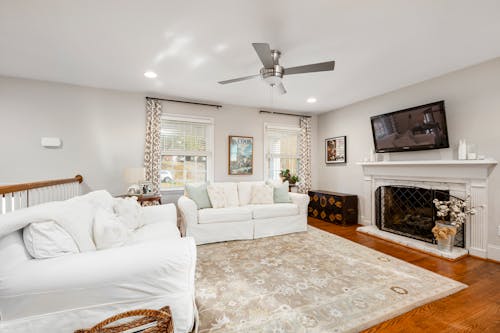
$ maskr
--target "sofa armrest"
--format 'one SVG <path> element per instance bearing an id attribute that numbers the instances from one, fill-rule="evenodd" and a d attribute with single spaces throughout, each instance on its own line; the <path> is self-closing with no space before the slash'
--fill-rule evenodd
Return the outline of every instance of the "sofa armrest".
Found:
<path id="1" fill-rule="evenodd" d="M 152 224 L 161 222 L 162 223 L 169 223 L 177 226 L 177 212 L 176 208 L 174 204 L 166 204 L 164 205 L 146 206 L 141 208 L 141 220 L 142 224 Z"/>
<path id="2" fill-rule="evenodd" d="M 190 225 L 196 225 L 198 222 L 198 209 L 196 203 L 191 199 L 185 196 L 181 196 L 178 200 L 178 207 L 180 212 L 181 218 L 181 224 L 182 226 L 181 231 L 185 231 Z"/>
<path id="3" fill-rule="evenodd" d="M 308 195 L 307 194 L 297 193 L 291 192 L 290 194 L 289 192 L 290 198 L 291 198 L 293 203 L 297 205 L 299 208 L 299 213 L 303 215 L 307 215 L 308 210 L 308 206 L 310 199 Z"/>

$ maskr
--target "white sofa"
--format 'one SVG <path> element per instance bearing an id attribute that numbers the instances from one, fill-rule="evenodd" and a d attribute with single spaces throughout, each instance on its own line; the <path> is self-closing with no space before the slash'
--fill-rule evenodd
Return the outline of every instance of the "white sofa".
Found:
<path id="1" fill-rule="evenodd" d="M 289 193 L 292 202 L 261 205 L 254 205 L 250 204 L 251 193 L 253 184 L 261 184 L 265 182 L 241 182 L 237 184 L 238 198 L 232 198 L 240 204 L 236 207 L 220 208 L 210 208 L 198 209 L 196 203 L 185 195 L 179 198 L 178 205 L 186 235 L 194 238 L 197 245 L 201 244 L 233 240 L 240 240 L 253 239 L 297 232 L 307 231 L 307 211 L 309 200 L 309 196 L 305 194 Z"/>
<path id="2" fill-rule="evenodd" d="M 175 205 L 164 205 L 141 208 L 141 218 L 143 226 L 133 231 L 126 246 L 69 254 L 48 259 L 33 259 L 26 250 L 21 229 L 15 229 L 22 225 L 22 217 L 27 215 L 24 209 L 0 216 L 0 255 L 2 263 L 0 267 L 0 332 L 71 332 L 79 328 L 87 328 L 110 316 L 127 310 L 149 308 L 158 309 L 168 304 L 172 311 L 176 333 L 190 332 L 193 328 L 196 309 L 194 302 L 194 278 L 196 263 L 196 246 L 192 238 L 181 238 L 177 225 L 177 217 Z"/>

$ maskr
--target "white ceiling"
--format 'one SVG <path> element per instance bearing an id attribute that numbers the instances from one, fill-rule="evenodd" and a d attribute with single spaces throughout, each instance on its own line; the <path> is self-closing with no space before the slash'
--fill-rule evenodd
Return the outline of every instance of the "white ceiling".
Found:
<path id="1" fill-rule="evenodd" d="M 80 1 L 52 0 L 36 1 L 0 0 L 0 75 L 55 81 L 88 86 L 140 92 L 148 95 L 167 96 L 202 101 L 309 112 L 326 111 L 500 56 L 500 1 L 496 0 L 342 0 L 273 0 L 213 0 L 209 1 L 123 0 L 92 0 Z M 254 74 L 262 67 L 252 47 L 251 42 L 267 42 L 282 51 L 281 64 L 286 67 L 331 60 L 337 61 L 335 71 L 284 77 L 287 95 L 271 94 L 271 88 L 259 80 L 248 81 L 220 86 L 216 81 Z M 147 70 L 158 72 L 158 78 L 151 80 L 142 75 Z M 313 104 L 305 103 L 309 96 L 315 96 L 319 102 Z"/>

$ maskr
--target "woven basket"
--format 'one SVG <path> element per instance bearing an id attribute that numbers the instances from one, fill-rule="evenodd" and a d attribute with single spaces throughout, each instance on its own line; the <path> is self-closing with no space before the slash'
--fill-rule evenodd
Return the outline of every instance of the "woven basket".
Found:
<path id="1" fill-rule="evenodd" d="M 174 331 L 173 323 L 170 309 L 167 305 L 159 310 L 134 310 L 125 312 L 111 317 L 101 322 L 89 329 L 84 329 L 76 330 L 75 333 L 119 333 L 151 323 L 156 322 L 156 326 L 148 328 L 140 332 L 145 333 L 173 333 Z M 110 324 L 121 319 L 129 317 L 136 317 L 139 316 L 143 317 L 129 322 L 113 326 L 105 327 Z"/>

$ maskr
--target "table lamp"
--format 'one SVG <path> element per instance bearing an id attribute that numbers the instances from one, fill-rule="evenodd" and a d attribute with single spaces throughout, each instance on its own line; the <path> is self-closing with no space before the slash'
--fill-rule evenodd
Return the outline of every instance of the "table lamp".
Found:
<path id="1" fill-rule="evenodd" d="M 140 184 L 144 181 L 145 177 L 145 168 L 143 167 L 134 167 L 130 168 L 126 168 L 124 171 L 124 179 L 127 184 L 129 184 L 129 186 L 127 190 L 127 194 L 132 195 L 138 195 L 142 194 L 142 190 Z"/>

